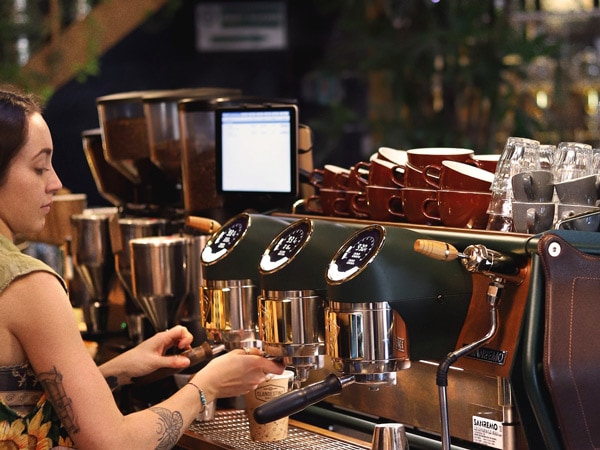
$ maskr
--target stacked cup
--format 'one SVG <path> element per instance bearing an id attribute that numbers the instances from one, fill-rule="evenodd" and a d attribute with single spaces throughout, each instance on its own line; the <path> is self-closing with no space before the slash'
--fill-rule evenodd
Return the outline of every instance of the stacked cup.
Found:
<path id="1" fill-rule="evenodd" d="M 488 209 L 489 218 L 487 226 L 487 230 L 502 231 L 514 231 L 512 203 L 513 199 L 512 186 L 512 177 L 521 172 L 535 170 L 540 168 L 539 164 L 540 142 L 535 140 L 517 137 L 509 137 L 507 140 L 499 160 L 491 188 L 492 196 Z"/>
<path id="2" fill-rule="evenodd" d="M 316 188 L 318 193 L 305 199 L 305 206 L 308 211 L 329 216 L 342 217 L 356 217 L 351 208 L 352 198 L 362 193 L 364 189 L 363 183 L 361 177 L 362 171 L 342 167 L 330 164 L 326 164 L 323 168 L 314 168 L 310 176 L 310 184 Z"/>
<path id="3" fill-rule="evenodd" d="M 511 185 L 513 198 L 512 203 L 512 215 L 515 231 L 530 234 L 534 234 L 551 229 L 553 224 L 555 213 L 555 205 L 553 201 L 554 191 L 554 173 L 550 170 L 538 170 L 536 166 L 533 170 L 527 170 L 516 174 L 511 177 Z"/>
<path id="4" fill-rule="evenodd" d="M 352 208 L 356 217 L 367 217 L 373 220 L 395 222 L 404 222 L 406 218 L 402 209 L 401 191 L 405 184 L 405 166 L 407 158 L 405 150 L 396 149 L 388 147 L 380 147 L 368 162 L 362 162 L 355 165 L 353 170 L 368 174 L 363 178 L 364 194 L 353 197 Z"/>
<path id="5" fill-rule="evenodd" d="M 598 184 L 597 179 L 598 175 L 593 165 L 593 151 L 590 145 L 572 142 L 562 142 L 558 145 L 554 165 L 554 174 L 556 181 L 555 187 L 558 200 L 556 218 L 557 226 L 580 231 L 598 231 L 600 223 L 600 210 L 598 206 Z"/>
<path id="6" fill-rule="evenodd" d="M 438 225 L 461 228 L 485 228 L 487 221 L 487 210 L 491 197 L 489 190 L 495 174 L 479 166 L 495 167 L 495 161 L 478 160 L 473 150 L 461 148 L 420 148 L 408 150 L 405 174 L 405 186 L 402 190 L 402 201 L 403 211 L 408 222 L 417 224 Z"/>

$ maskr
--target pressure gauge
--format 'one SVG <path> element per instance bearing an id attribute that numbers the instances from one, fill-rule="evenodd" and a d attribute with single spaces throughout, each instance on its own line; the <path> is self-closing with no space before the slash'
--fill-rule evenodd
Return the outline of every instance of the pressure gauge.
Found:
<path id="1" fill-rule="evenodd" d="M 329 265 L 326 273 L 327 281 L 333 284 L 337 284 L 348 280 L 352 278 L 362 271 L 373 259 L 379 251 L 383 244 L 385 239 L 385 229 L 381 226 L 377 225 L 373 225 L 360 230 L 352 235 L 342 246 L 335 255 Z"/>
<path id="2" fill-rule="evenodd" d="M 261 258 L 259 266 L 261 273 L 266 274 L 274 271 L 283 267 L 291 261 L 307 243 L 313 231 L 313 226 L 310 220 L 306 219 L 302 219 L 295 222 L 282 231 L 271 243 L 267 248 Z"/>
<path id="3" fill-rule="evenodd" d="M 231 252 L 242 239 L 249 226 L 250 218 L 248 214 L 241 214 L 225 224 L 221 228 L 207 243 L 202 252 L 201 257 L 203 264 L 211 264 L 217 262 Z"/>

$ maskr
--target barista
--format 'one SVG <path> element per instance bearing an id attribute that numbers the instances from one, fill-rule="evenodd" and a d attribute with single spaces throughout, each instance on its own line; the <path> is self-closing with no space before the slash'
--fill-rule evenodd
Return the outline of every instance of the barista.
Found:
<path id="1" fill-rule="evenodd" d="M 191 345 L 193 335 L 181 326 L 159 333 L 127 352 L 98 367 L 84 346 L 63 281 L 49 266 L 19 251 L 14 243 L 19 236 L 38 233 L 43 227 L 54 195 L 62 186 L 52 166 L 52 138 L 39 108 L 31 97 L 9 89 L 0 89 L 0 343 L 0 442 L 12 442 L 17 448 L 146 449 L 171 449 L 204 406 L 217 398 L 237 396 L 247 392 L 274 373 L 282 373 L 283 367 L 262 357 L 258 349 L 232 351 L 209 362 L 202 370 L 191 377 L 190 382 L 169 398 L 147 409 L 123 415 L 116 405 L 111 389 L 163 367 L 184 369 L 191 362 L 183 356 L 164 356 L 168 348 L 186 349 Z"/>

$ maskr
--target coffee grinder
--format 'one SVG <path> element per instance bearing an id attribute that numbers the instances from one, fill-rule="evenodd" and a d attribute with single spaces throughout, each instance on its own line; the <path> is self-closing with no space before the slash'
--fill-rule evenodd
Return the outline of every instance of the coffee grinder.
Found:
<path id="1" fill-rule="evenodd" d="M 214 343 L 222 343 L 229 349 L 261 346 L 258 329 L 258 319 L 257 304 L 259 292 L 259 281 L 258 264 L 265 249 L 275 236 L 283 230 L 290 222 L 286 219 L 244 212 L 233 217 L 211 236 L 201 252 L 201 260 L 203 275 L 202 298 L 200 306 L 202 320 L 210 341 Z"/>
<path id="2" fill-rule="evenodd" d="M 70 219 L 72 227 L 71 253 L 74 266 L 89 294 L 82 306 L 84 318 L 88 333 L 99 334 L 107 332 L 109 313 L 109 294 L 112 288 L 117 281 L 115 270 L 114 256 L 111 245 L 109 227 L 109 219 L 117 214 L 117 208 L 98 208 L 84 210 L 83 213 L 71 215 Z"/>
<path id="3" fill-rule="evenodd" d="M 111 239 L 115 260 L 115 269 L 126 295 L 126 318 L 130 340 L 134 345 L 149 337 L 149 331 L 147 325 L 147 318 L 142 307 L 133 292 L 133 286 L 131 260 L 131 254 L 129 242 L 133 239 L 155 236 L 162 236 L 166 234 L 168 224 L 166 219 L 154 218 L 123 217 L 116 219 L 118 223 L 111 226 Z"/>
<path id="4" fill-rule="evenodd" d="M 307 380 L 309 370 L 322 368 L 325 351 L 325 318 L 326 296 L 325 268 L 332 256 L 343 242 L 357 227 L 356 225 L 335 223 L 330 221 L 303 218 L 292 223 L 273 239 L 261 257 L 259 265 L 261 294 L 258 300 L 260 337 L 265 351 L 268 355 L 281 358 L 286 366 L 294 366 L 296 373 L 295 381 L 299 383 Z"/>

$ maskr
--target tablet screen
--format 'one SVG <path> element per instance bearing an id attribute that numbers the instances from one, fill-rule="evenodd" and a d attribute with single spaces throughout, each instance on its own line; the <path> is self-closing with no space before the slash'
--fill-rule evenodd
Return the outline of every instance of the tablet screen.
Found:
<path id="1" fill-rule="evenodd" d="M 273 105 L 253 106 L 216 109 L 216 168 L 217 189 L 220 194 L 234 193 L 233 194 L 247 193 L 285 195 L 297 195 L 297 131 L 298 127 L 297 110 L 296 105 Z"/>

